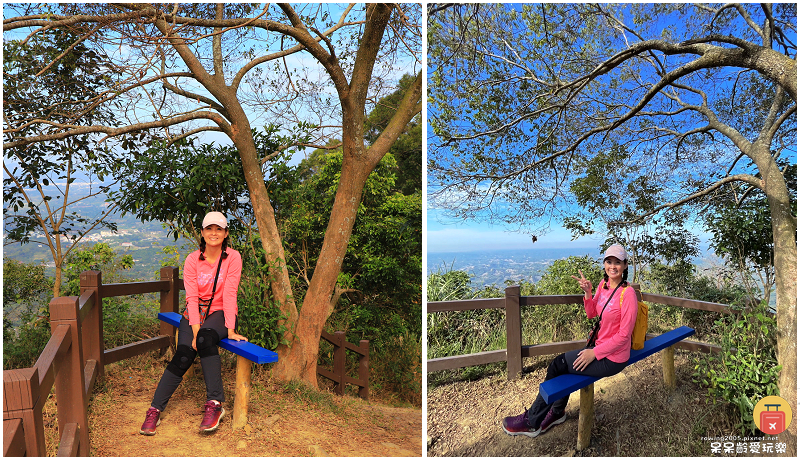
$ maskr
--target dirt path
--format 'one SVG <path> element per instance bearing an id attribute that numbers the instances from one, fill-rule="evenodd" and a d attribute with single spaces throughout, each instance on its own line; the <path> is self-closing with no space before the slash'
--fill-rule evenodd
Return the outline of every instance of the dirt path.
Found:
<path id="1" fill-rule="evenodd" d="M 544 378 L 548 360 L 541 359 L 526 369 L 522 379 L 509 382 L 505 375 L 494 375 L 470 382 L 458 381 L 428 390 L 428 434 L 433 442 L 427 453 L 431 456 L 497 457 L 508 456 L 710 456 L 710 441 L 702 441 L 703 436 L 732 435 L 737 433 L 724 416 L 722 406 L 707 402 L 705 391 L 691 381 L 691 362 L 684 352 L 676 352 L 677 390 L 670 392 L 663 386 L 660 357 L 655 355 L 595 384 L 595 420 L 590 448 L 576 453 L 579 395 L 573 392 L 567 410 L 567 421 L 537 438 L 505 435 L 501 427 L 502 418 L 519 414 L 531 405 Z"/>
<path id="2" fill-rule="evenodd" d="M 422 414 L 419 408 L 401 408 L 369 402 L 350 396 L 337 396 L 327 392 L 311 392 L 302 388 L 275 384 L 264 376 L 253 381 L 247 427 L 232 431 L 233 386 L 234 372 L 224 370 L 223 375 L 227 400 L 224 404 L 228 412 L 217 431 L 210 434 L 200 434 L 197 429 L 201 419 L 205 393 L 201 375 L 187 375 L 165 411 L 155 436 L 143 436 L 138 433 L 162 369 L 156 364 L 138 363 L 129 360 L 128 367 L 108 365 L 106 382 L 96 391 L 91 404 L 90 418 L 92 455 L 117 457 L 126 456 L 340 456 L 375 457 L 386 456 L 419 457 L 422 453 Z"/>

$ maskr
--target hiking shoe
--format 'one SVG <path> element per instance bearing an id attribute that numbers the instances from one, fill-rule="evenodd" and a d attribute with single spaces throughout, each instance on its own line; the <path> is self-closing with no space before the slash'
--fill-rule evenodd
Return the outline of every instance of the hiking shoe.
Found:
<path id="1" fill-rule="evenodd" d="M 512 436 L 521 435 L 532 437 L 536 437 L 541 433 L 541 429 L 535 429 L 529 426 L 527 419 L 527 411 L 517 416 L 505 417 L 503 421 L 503 429 L 507 434 Z"/>
<path id="2" fill-rule="evenodd" d="M 566 411 L 558 416 L 554 411 L 552 407 L 546 415 L 544 419 L 540 425 L 541 433 L 545 432 L 551 427 L 565 422 L 566 418 Z"/>
<path id="3" fill-rule="evenodd" d="M 146 417 L 144 422 L 140 430 L 140 434 L 150 436 L 155 435 L 156 428 L 160 423 L 160 410 L 150 407 L 146 413 Z"/>
<path id="4" fill-rule="evenodd" d="M 221 403 L 215 402 L 210 400 L 205 403 L 203 419 L 200 426 L 200 430 L 206 432 L 211 432 L 217 429 L 222 418 L 227 413 Z"/>

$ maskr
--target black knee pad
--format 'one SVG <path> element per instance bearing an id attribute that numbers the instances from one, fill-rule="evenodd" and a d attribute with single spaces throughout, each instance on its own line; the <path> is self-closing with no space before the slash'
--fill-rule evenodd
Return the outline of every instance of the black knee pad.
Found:
<path id="1" fill-rule="evenodd" d="M 210 356 L 218 355 L 218 349 L 217 345 L 220 340 L 218 333 L 214 329 L 208 328 L 199 329 L 196 339 L 197 350 L 200 357 L 202 358 Z"/>
<path id="2" fill-rule="evenodd" d="M 178 345 L 174 356 L 166 368 L 168 370 L 177 376 L 182 377 L 190 367 L 196 355 L 195 351 L 190 346 L 184 345 Z"/>

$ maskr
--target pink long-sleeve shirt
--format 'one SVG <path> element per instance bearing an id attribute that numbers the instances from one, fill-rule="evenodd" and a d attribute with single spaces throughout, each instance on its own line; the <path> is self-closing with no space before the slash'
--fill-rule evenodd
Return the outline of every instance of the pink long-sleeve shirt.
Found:
<path id="1" fill-rule="evenodd" d="M 584 299 L 584 305 L 588 318 L 593 318 L 602 312 L 601 326 L 596 339 L 594 350 L 596 359 L 600 360 L 607 357 L 612 361 L 618 363 L 625 363 L 630 359 L 631 339 L 638 311 L 638 301 L 634 288 L 620 286 L 616 292 L 603 313 L 603 307 L 614 289 L 603 289 L 605 282 L 602 280 L 593 299 Z"/>
<path id="2" fill-rule="evenodd" d="M 207 299 L 211 297 L 218 260 L 210 264 L 208 259 L 199 260 L 200 251 L 196 250 L 187 256 L 184 266 L 184 284 L 190 325 L 200 324 L 199 298 Z M 236 316 L 238 313 L 237 296 L 242 267 L 241 253 L 233 249 L 227 248 L 228 257 L 222 260 L 214 298 L 209 310 L 209 315 L 215 311 L 224 310 L 225 327 L 229 329 L 235 329 Z"/>

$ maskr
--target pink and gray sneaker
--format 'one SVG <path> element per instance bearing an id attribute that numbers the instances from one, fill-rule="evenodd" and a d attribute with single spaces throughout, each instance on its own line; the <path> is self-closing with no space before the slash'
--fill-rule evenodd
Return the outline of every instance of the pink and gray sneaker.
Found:
<path id="1" fill-rule="evenodd" d="M 203 419 L 200 426 L 200 431 L 207 432 L 212 432 L 217 429 L 222 418 L 227 413 L 221 403 L 210 400 L 205 403 Z"/>
<path id="2" fill-rule="evenodd" d="M 140 430 L 140 434 L 150 436 L 155 435 L 156 431 L 156 427 L 160 424 L 160 410 L 150 407 L 146 413 L 146 417 L 144 422 Z"/>

